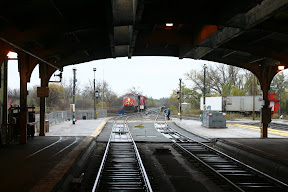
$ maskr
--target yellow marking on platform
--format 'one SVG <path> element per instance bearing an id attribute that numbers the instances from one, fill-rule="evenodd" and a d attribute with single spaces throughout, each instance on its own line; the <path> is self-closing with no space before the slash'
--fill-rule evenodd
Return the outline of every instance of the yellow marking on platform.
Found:
<path id="1" fill-rule="evenodd" d="M 103 121 L 98 127 L 91 135 L 91 136 L 95 137 L 99 135 L 105 125 L 106 125 L 107 121 Z"/>
<path id="2" fill-rule="evenodd" d="M 275 129 L 268 128 L 268 133 L 282 136 L 288 136 L 288 131 L 277 130 Z M 231 125 L 240 127 L 247 128 L 253 130 L 260 131 L 261 129 L 260 127 L 256 126 L 247 125 L 235 124 L 228 124 Z"/>

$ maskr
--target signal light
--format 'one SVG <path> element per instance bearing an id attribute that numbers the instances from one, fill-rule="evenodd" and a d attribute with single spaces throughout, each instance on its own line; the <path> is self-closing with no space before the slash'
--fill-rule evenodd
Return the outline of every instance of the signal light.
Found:
<path id="1" fill-rule="evenodd" d="M 180 95 L 181 96 L 179 91 L 178 93 L 177 91 L 177 99 L 180 99 Z"/>

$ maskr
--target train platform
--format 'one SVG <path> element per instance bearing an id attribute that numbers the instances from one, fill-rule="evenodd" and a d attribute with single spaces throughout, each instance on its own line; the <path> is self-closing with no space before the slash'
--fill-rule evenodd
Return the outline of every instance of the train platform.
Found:
<path id="1" fill-rule="evenodd" d="M 260 138 L 260 126 L 242 125 L 237 121 L 227 121 L 227 128 L 215 128 L 217 129 L 202 127 L 200 121 L 190 120 L 185 120 L 173 119 L 173 122 L 177 125 L 190 132 L 204 136 L 212 140 L 212 146 L 229 155 L 232 157 L 237 159 L 278 179 L 286 183 L 288 180 L 288 131 L 268 129 L 268 138 Z M 282 120 L 278 120 L 275 122 L 283 122 Z M 251 122 L 249 119 L 247 122 Z"/>
<path id="2" fill-rule="evenodd" d="M 112 122 L 107 122 L 109 118 L 94 120 L 78 120 L 74 126 L 71 121 L 64 122 L 51 126 L 45 137 L 41 137 L 37 136 L 29 139 L 27 144 L 21 145 L 16 143 L 6 146 L 0 150 L 0 191 L 51 191 L 61 180 L 64 176 L 73 177 L 71 171 L 76 171 L 80 170 L 87 158 L 92 145 L 99 142 L 107 142 L 111 131 L 111 126 Z M 211 140 L 212 145 L 233 157 L 237 158 L 254 167 L 260 169 L 264 172 L 267 171 L 263 167 L 267 169 L 269 174 L 283 181 L 287 181 L 288 171 L 288 143 L 287 136 L 283 135 L 269 133 L 269 139 L 260 139 L 260 129 L 252 126 L 242 127 L 235 121 L 227 122 L 227 128 L 215 129 L 202 127 L 200 121 L 190 120 L 180 120 L 174 117 L 173 120 L 168 122 L 170 126 L 185 135 L 193 138 L 193 133 L 203 135 L 203 140 L 198 140 L 204 142 L 206 138 Z M 131 121 L 129 124 L 132 134 L 136 142 L 144 144 L 147 143 L 169 143 L 171 141 L 160 134 L 154 127 L 153 121 Z M 64 187 L 68 183 L 61 183 Z M 73 170 L 69 169 L 73 166 Z"/>
<path id="3" fill-rule="evenodd" d="M 78 121 L 73 125 L 71 121 L 64 122 L 51 126 L 45 137 L 36 136 L 33 138 L 28 138 L 27 144 L 22 145 L 17 143 L 17 141 L 0 149 L 0 187 L 1 191 L 12 191 L 10 192 L 27 191 L 38 192 L 51 191 L 56 184 L 61 180 L 63 176 L 68 174 L 72 165 L 74 170 L 80 169 L 88 155 L 83 155 L 84 153 L 88 153 L 89 147 L 94 139 L 101 131 L 105 124 L 107 119 L 99 119 L 97 120 L 82 120 Z"/>

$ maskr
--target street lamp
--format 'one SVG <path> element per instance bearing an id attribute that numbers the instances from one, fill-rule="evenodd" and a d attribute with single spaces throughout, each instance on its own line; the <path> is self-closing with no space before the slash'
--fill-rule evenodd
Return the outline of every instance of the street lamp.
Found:
<path id="1" fill-rule="evenodd" d="M 181 101 L 181 93 L 182 95 L 181 90 L 181 83 L 182 79 L 180 77 L 179 82 L 179 93 L 178 97 L 179 101 L 179 111 L 180 115 L 179 113 L 180 116 L 180 120 L 182 120 L 182 108 L 181 104 L 182 106 Z"/>
<path id="2" fill-rule="evenodd" d="M 206 64 L 204 64 L 204 83 L 203 98 L 203 110 L 206 111 L 206 67 L 207 69 Z"/>
<path id="3" fill-rule="evenodd" d="M 96 91 L 95 88 L 96 90 L 95 86 L 96 82 L 95 84 L 95 76 L 96 68 L 93 68 L 94 74 L 94 90 L 93 94 L 94 102 L 94 119 L 97 119 L 96 104 Z"/>
<path id="4" fill-rule="evenodd" d="M 76 121 L 75 112 L 75 96 L 76 82 L 76 68 L 73 68 L 73 101 L 72 110 L 73 114 L 72 118 L 72 122 L 74 125 Z"/>

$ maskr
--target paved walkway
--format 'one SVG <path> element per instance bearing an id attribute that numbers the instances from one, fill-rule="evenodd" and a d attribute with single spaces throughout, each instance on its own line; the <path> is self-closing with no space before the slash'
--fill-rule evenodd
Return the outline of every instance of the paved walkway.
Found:
<path id="1" fill-rule="evenodd" d="M 50 126 L 49 131 L 50 132 L 45 133 L 45 136 L 92 136 L 92 135 L 97 128 L 98 127 L 104 122 L 108 120 L 110 118 L 99 118 L 101 119 L 93 120 L 79 120 L 74 124 L 72 124 L 72 121 L 67 121 Z"/>
<path id="2" fill-rule="evenodd" d="M 37 136 L 33 138 L 29 138 L 27 144 L 23 145 L 19 144 L 16 142 L 6 146 L 0 150 L 0 187 L 1 191 L 18 192 L 18 191 L 47 192 L 51 191 L 56 184 L 71 170 L 70 167 L 73 166 L 72 171 L 77 170 L 75 167 L 81 167 L 89 156 L 90 155 L 80 155 L 89 151 L 88 146 L 93 143 L 94 139 L 102 130 L 106 122 L 104 118 L 103 119 L 93 120 L 79 120 L 73 125 L 71 121 L 62 122 L 51 126 L 45 137 Z M 74 161 L 81 157 L 80 161 L 75 164 Z"/>
<path id="3" fill-rule="evenodd" d="M 202 123 L 200 121 L 192 120 L 181 120 L 174 118 L 173 120 L 176 124 L 193 133 L 201 135 L 210 138 L 260 138 L 261 136 L 261 132 L 260 127 L 255 126 L 243 125 L 237 124 L 240 122 L 238 121 L 227 121 L 227 127 L 225 128 L 209 128 L 201 126 Z M 274 132 L 268 130 L 268 137 L 271 138 L 287 138 L 287 136 L 282 134 L 279 134 L 274 131 Z"/>

